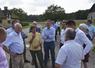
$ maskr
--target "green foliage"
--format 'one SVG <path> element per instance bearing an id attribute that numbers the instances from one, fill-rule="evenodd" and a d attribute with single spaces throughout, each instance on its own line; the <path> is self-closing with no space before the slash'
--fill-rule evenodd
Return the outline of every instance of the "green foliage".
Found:
<path id="1" fill-rule="evenodd" d="M 74 13 L 65 14 L 65 19 L 69 19 L 78 20 L 83 19 L 87 19 L 87 18 L 89 11 L 90 10 L 80 10 Z"/>
<path id="2" fill-rule="evenodd" d="M 29 23 L 25 22 L 20 24 L 22 24 L 22 26 L 29 26 Z"/>
<path id="3" fill-rule="evenodd" d="M 65 12 L 64 8 L 59 7 L 61 6 L 54 5 L 52 5 L 48 7 L 44 14 L 45 19 L 51 19 L 56 21 L 57 20 L 63 20 Z"/>
<path id="4" fill-rule="evenodd" d="M 95 52 L 95 47 L 93 47 L 92 51 Z"/>
<path id="5" fill-rule="evenodd" d="M 71 20 L 69 19 L 74 20 L 87 19 L 87 15 L 88 17 L 89 10 L 79 10 L 79 11 L 72 13 L 67 14 L 69 13 L 65 13 L 65 12 L 64 8 L 61 7 L 56 5 L 52 5 L 50 6 L 46 9 L 46 10 L 44 14 L 40 15 L 27 15 L 27 13 L 25 13 L 22 9 L 18 8 L 20 9 L 15 8 L 11 9 L 10 12 L 12 16 L 12 18 L 16 18 L 21 20 L 22 21 L 31 21 L 29 22 L 34 21 L 46 21 L 44 20 L 50 19 L 55 21 L 59 21 L 64 19 L 67 20 Z"/>
<path id="6" fill-rule="evenodd" d="M 12 17 L 13 18 L 17 18 L 24 21 L 25 20 L 27 19 L 27 15 L 23 10 L 19 8 L 20 9 L 14 8 L 10 10 Z"/>

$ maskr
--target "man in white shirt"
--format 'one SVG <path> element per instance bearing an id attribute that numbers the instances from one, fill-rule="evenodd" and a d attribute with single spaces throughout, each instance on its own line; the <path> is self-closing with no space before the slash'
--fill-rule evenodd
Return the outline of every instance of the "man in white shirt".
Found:
<path id="1" fill-rule="evenodd" d="M 61 49 L 61 45 L 62 47 L 64 43 L 64 35 L 66 26 L 66 22 L 68 21 L 63 20 L 61 23 L 62 28 L 61 31 L 60 42 L 60 47 Z"/>
<path id="2" fill-rule="evenodd" d="M 76 33 L 74 29 L 70 28 L 68 28 L 65 33 L 65 39 L 64 46 L 61 47 L 61 50 L 60 48 L 55 64 L 56 62 L 55 67 L 56 68 L 81 68 L 81 61 L 83 58 L 83 48 L 79 45 L 81 44 L 76 43 L 74 40 Z"/>
<path id="3" fill-rule="evenodd" d="M 85 33 L 78 28 L 76 30 L 76 25 L 75 21 L 70 20 L 70 22 L 69 20 L 66 24 L 66 28 L 71 28 L 75 29 L 76 33 L 76 36 L 74 40 L 82 46 L 83 46 L 84 43 L 86 45 L 84 49 L 84 54 L 85 56 L 88 52 L 89 53 L 93 46 L 91 41 L 86 37 Z"/>

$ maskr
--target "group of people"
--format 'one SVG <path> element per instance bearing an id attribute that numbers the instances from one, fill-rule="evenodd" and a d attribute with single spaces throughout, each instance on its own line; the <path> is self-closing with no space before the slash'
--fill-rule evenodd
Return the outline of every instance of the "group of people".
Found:
<path id="1" fill-rule="evenodd" d="M 55 68 L 81 68 L 82 63 L 83 61 L 84 68 L 88 68 L 87 63 L 89 60 L 89 53 L 91 50 L 93 46 L 92 42 L 94 38 L 95 34 L 95 28 L 92 24 L 92 21 L 90 20 L 87 21 L 87 23 L 80 24 L 78 28 L 76 26 L 76 22 L 72 20 L 66 21 L 63 20 L 61 23 L 62 28 L 61 31 L 60 36 L 60 40 L 59 51 L 57 57 L 55 58 L 55 47 L 57 29 L 59 29 L 59 27 L 54 28 L 54 22 L 52 20 L 48 20 L 46 21 L 46 25 L 42 31 L 41 30 L 38 26 L 37 28 L 37 23 L 35 20 L 32 24 L 27 35 L 22 31 L 22 26 L 19 20 L 14 20 L 11 27 L 7 29 L 4 29 L 1 25 L 0 30 L 0 68 L 9 68 L 10 65 L 10 68 L 24 68 L 24 60 L 25 62 L 29 62 L 26 58 L 26 48 L 25 39 L 27 39 L 29 44 L 29 50 L 31 54 L 32 58 L 32 64 L 36 65 L 35 66 L 35 68 L 39 68 L 37 60 L 37 57 L 40 65 L 40 68 L 48 68 L 48 62 L 50 58 L 49 58 L 51 55 L 52 66 L 50 67 Z M 6 51 L 9 55 L 10 53 L 10 64 L 8 63 L 7 58 L 5 53 Z"/>

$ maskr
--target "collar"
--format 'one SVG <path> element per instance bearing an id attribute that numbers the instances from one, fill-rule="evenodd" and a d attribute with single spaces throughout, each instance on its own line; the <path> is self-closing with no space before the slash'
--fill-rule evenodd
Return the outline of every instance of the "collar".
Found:
<path id="1" fill-rule="evenodd" d="M 14 35 L 20 35 L 21 32 L 18 34 L 14 31 L 13 30 Z"/>
<path id="2" fill-rule="evenodd" d="M 48 28 L 51 29 L 53 27 Z M 48 29 L 47 26 L 46 29 Z"/>
<path id="3" fill-rule="evenodd" d="M 74 42 L 74 40 L 67 40 L 69 41 L 65 41 L 64 44 L 68 44 L 69 43 Z"/>
<path id="4" fill-rule="evenodd" d="M 76 28 L 75 31 L 77 32 L 81 29 L 78 28 Z"/>

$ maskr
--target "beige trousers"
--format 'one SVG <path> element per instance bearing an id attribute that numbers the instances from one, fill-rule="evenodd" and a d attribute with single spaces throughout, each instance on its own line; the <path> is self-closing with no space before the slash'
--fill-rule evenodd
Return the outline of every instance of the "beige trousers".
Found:
<path id="1" fill-rule="evenodd" d="M 10 56 L 11 62 L 11 67 L 14 68 L 24 68 L 24 62 L 23 55 L 19 55 L 13 56 L 12 55 Z"/>

